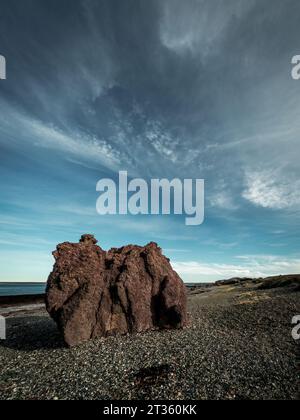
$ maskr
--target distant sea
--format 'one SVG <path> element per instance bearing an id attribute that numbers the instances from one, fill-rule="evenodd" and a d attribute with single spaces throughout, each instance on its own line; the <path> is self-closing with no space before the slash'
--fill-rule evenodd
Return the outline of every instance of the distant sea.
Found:
<path id="1" fill-rule="evenodd" d="M 35 295 L 44 294 L 45 292 L 46 284 L 44 283 L 25 283 L 11 282 L 9 283 L 0 283 L 0 296 L 8 296 L 29 295 Z"/>
<path id="2" fill-rule="evenodd" d="M 25 283 L 19 282 L 1 283 L 0 281 L 0 296 L 7 296 L 30 295 L 37 295 L 45 293 L 46 283 Z M 212 283 L 185 283 L 188 288 L 197 286 L 204 287 L 212 286 Z"/>

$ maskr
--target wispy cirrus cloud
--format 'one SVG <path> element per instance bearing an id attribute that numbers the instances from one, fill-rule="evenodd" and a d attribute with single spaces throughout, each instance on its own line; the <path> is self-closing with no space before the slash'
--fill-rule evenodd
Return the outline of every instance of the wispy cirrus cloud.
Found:
<path id="1" fill-rule="evenodd" d="M 67 155 L 65 156 L 74 157 L 82 161 L 94 162 L 102 165 L 110 169 L 116 170 L 121 161 L 125 159 L 120 150 L 115 149 L 108 143 L 104 140 L 72 128 L 62 130 L 52 125 L 47 124 L 39 120 L 27 116 L 18 111 L 9 110 L 11 111 L 6 113 L 6 124 L 17 129 L 16 137 L 25 139 L 26 143 L 30 142 L 33 147 L 56 150 Z M 10 136 L 13 130 L 9 127 Z M 7 107 L 3 104 L 4 109 Z M 1 130 L 5 129 L 4 125 Z"/>
<path id="2" fill-rule="evenodd" d="M 254 204 L 261 207 L 280 210 L 300 205 L 300 180 L 289 179 L 286 175 L 281 173 L 278 170 L 272 171 L 265 170 L 265 171 L 249 173 L 246 174 L 246 186 L 243 195 L 244 198 Z"/>
<path id="3" fill-rule="evenodd" d="M 51 241 L 77 240 L 81 233 L 92 230 L 106 246 L 131 242 L 140 243 L 155 240 L 168 250 L 189 250 L 181 257 L 188 266 L 179 266 L 188 278 L 222 277 L 272 271 L 272 262 L 236 260 L 236 252 L 248 255 L 254 250 L 265 255 L 266 248 L 292 255 L 299 246 L 299 121 L 300 97 L 297 85 L 290 77 L 291 58 L 299 48 L 299 2 L 292 0 L 227 0 L 162 0 L 143 1 L 142 7 L 137 7 L 136 0 L 117 1 L 105 0 L 74 1 L 71 8 L 69 0 L 55 1 L 55 7 L 46 1 L 1 0 L 1 47 L 7 56 L 9 77 L 1 86 L 0 104 L 1 112 L 0 130 L 1 230 L 2 249 L 19 242 L 26 251 L 30 245 L 22 239 L 22 234 Z M 113 220 L 94 216 L 96 197 L 95 185 L 99 178 L 115 176 L 117 170 L 127 170 L 130 175 L 145 178 L 205 178 L 206 192 L 206 220 L 200 229 L 181 229 L 177 219 L 118 218 Z M 14 264 L 6 262 L 4 276 L 9 274 Z M 20 256 L 11 249 L 10 257 L 13 262 Z M 41 268 L 32 253 L 32 266 Z M 272 232 L 284 230 L 277 240 Z M 286 266 L 278 264 L 276 268 L 284 271 Z M 297 268 L 288 261 L 290 270 Z M 217 256 L 218 265 L 211 265 Z M 19 238 L 8 236 L 19 233 Z"/>
<path id="4" fill-rule="evenodd" d="M 208 55 L 216 53 L 216 49 L 220 47 L 224 33 L 228 28 L 233 19 L 237 19 L 248 12 L 256 2 L 251 0 L 246 3 L 242 3 L 236 0 L 227 0 L 225 9 L 221 0 L 213 0 L 208 3 L 202 0 L 191 0 L 185 4 L 179 0 L 168 0 L 163 2 L 163 11 L 160 30 L 161 41 L 165 47 L 177 53 L 191 53 L 199 55 L 204 58 Z"/>

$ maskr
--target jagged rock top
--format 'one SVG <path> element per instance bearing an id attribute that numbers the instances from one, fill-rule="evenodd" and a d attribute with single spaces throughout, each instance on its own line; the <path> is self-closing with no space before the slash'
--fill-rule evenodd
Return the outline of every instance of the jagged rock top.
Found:
<path id="1" fill-rule="evenodd" d="M 81 236 L 80 243 L 89 244 L 94 245 L 98 243 L 99 242 L 95 239 L 94 235 L 88 234 L 86 234 Z"/>

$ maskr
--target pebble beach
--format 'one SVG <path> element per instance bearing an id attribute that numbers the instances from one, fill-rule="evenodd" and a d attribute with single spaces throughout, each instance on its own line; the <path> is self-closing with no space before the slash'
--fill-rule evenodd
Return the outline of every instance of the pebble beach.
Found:
<path id="1" fill-rule="evenodd" d="M 173 400 L 186 400 L 227 399 L 231 400 L 258 399 L 299 399 L 299 367 L 300 343 L 292 338 L 292 317 L 300 313 L 300 292 L 287 289 L 259 290 L 253 286 L 223 286 L 190 292 L 188 298 L 190 326 L 182 330 L 168 331 L 155 331 L 142 334 L 114 337 L 92 341 L 71 349 L 65 347 L 54 323 L 41 305 L 13 310 L 5 314 L 5 308 L 0 308 L 0 314 L 7 316 L 7 340 L 0 341 L 0 399 L 59 400 L 79 399 L 124 400 L 154 400 L 158 399 Z"/>

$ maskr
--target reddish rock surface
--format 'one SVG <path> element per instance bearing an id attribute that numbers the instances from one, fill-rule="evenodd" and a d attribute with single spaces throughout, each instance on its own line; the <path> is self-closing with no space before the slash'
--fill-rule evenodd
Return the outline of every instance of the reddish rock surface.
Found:
<path id="1" fill-rule="evenodd" d="M 57 246 L 57 250 L 53 254 L 56 260 L 53 271 L 49 276 L 46 295 L 46 303 L 48 312 L 57 323 L 67 345 L 74 346 L 91 339 L 112 335 L 139 332 L 155 329 L 170 329 L 181 328 L 187 325 L 186 296 L 186 289 L 181 279 L 172 268 L 168 259 L 162 255 L 162 250 L 153 242 L 144 247 L 130 245 L 119 249 L 112 249 L 106 252 L 99 247 L 95 238 L 91 235 L 83 235 L 79 243 L 64 243 Z"/>

